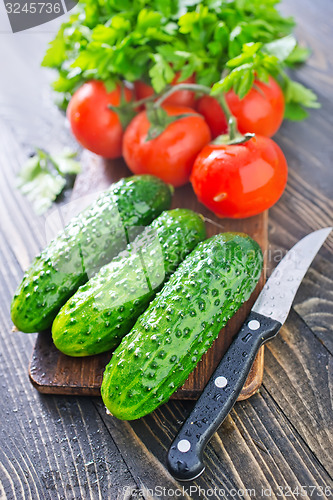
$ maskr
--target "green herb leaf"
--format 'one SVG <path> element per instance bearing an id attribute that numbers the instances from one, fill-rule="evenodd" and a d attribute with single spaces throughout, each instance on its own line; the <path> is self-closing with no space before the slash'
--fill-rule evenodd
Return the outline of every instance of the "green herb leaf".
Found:
<path id="1" fill-rule="evenodd" d="M 295 37 L 291 35 L 285 37 L 266 44 L 262 49 L 270 54 L 275 56 L 281 62 L 286 60 L 291 54 L 294 50 L 297 44 Z"/>
<path id="2" fill-rule="evenodd" d="M 163 58 L 161 54 L 156 54 L 152 57 L 155 63 L 154 66 L 150 69 L 149 74 L 152 80 L 152 85 L 158 94 L 167 84 L 171 82 L 175 75 L 175 74 L 168 62 Z"/>
<path id="3" fill-rule="evenodd" d="M 145 33 L 149 28 L 153 27 L 158 28 L 160 25 L 162 17 L 161 13 L 156 12 L 146 9 L 142 9 L 139 13 L 137 20 L 137 30 L 142 32 Z"/>
<path id="4" fill-rule="evenodd" d="M 70 174 L 72 175 L 76 175 L 81 172 L 81 166 L 79 162 L 73 159 L 76 157 L 76 153 L 69 150 L 65 150 L 60 154 L 54 155 L 50 155 L 50 159 L 57 169 L 61 174 L 66 175 Z"/>
<path id="5" fill-rule="evenodd" d="M 221 80 L 213 85 L 211 94 L 215 95 L 221 92 L 227 92 L 232 88 L 241 99 L 245 97 L 247 93 L 251 90 L 255 77 L 267 82 L 270 74 L 277 74 L 279 69 L 279 61 L 276 56 L 265 53 L 262 49 L 262 44 L 258 42 L 256 43 L 248 43 L 243 45 L 241 54 L 227 62 L 227 67 L 233 69 Z"/>
<path id="6" fill-rule="evenodd" d="M 317 99 L 316 94 L 311 90 L 307 88 L 299 82 L 292 81 L 284 72 L 281 73 L 282 81 L 282 87 L 284 92 L 286 104 L 285 107 L 285 118 L 295 121 L 299 121 L 305 119 L 308 115 L 307 111 L 303 108 L 318 108 L 321 106 Z"/>
<path id="7" fill-rule="evenodd" d="M 52 203 L 62 191 L 67 181 L 59 174 L 53 174 L 41 168 L 34 169 L 34 175 L 32 176 L 30 181 L 22 181 L 28 175 L 24 172 L 25 168 L 24 166 L 21 181 L 18 186 L 21 191 L 33 204 L 34 209 L 39 216 L 46 211 L 52 204 Z"/>
<path id="8" fill-rule="evenodd" d="M 285 96 L 287 102 L 293 102 L 304 106 L 310 108 L 319 108 L 321 104 L 317 101 L 317 97 L 312 90 L 309 89 L 300 83 L 287 79 L 285 86 Z"/>
<path id="9" fill-rule="evenodd" d="M 287 65 L 292 66 L 298 64 L 304 63 L 309 57 L 311 53 L 311 51 L 307 48 L 296 45 L 294 49 L 289 55 L 286 59 L 285 62 Z"/>
<path id="10" fill-rule="evenodd" d="M 58 36 L 51 42 L 42 62 L 42 66 L 48 67 L 55 68 L 59 67 L 63 62 L 66 57 L 66 46 L 64 38 L 60 36 Z"/>
<path id="11" fill-rule="evenodd" d="M 52 204 L 52 203 L 63 190 L 66 184 L 66 174 L 77 174 L 80 170 L 80 164 L 73 159 L 76 154 L 67 150 L 61 154 L 55 155 L 50 155 L 41 149 L 37 149 L 36 154 L 27 161 L 20 172 L 18 178 L 17 186 L 20 190 L 32 203 L 35 211 L 40 215 L 46 211 Z"/>
<path id="12" fill-rule="evenodd" d="M 240 55 L 234 58 L 229 60 L 227 63 L 227 67 L 231 68 L 235 68 L 243 65 L 248 63 L 252 63 L 254 57 L 262 46 L 262 44 L 258 42 L 256 43 L 248 43 L 243 45 L 242 52 Z"/>
<path id="13" fill-rule="evenodd" d="M 292 102 L 288 103 L 286 103 L 284 117 L 292 121 L 301 121 L 308 117 L 308 112 L 300 105 L 296 103 Z"/>

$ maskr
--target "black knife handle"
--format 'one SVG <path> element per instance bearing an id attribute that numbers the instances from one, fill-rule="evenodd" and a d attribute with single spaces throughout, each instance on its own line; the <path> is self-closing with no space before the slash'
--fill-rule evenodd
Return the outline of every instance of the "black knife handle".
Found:
<path id="1" fill-rule="evenodd" d="M 258 350 L 263 343 L 276 335 L 282 325 L 278 322 L 252 311 L 248 317 L 215 371 L 193 409 L 190 415 L 184 423 L 169 450 L 167 461 L 169 471 L 176 479 L 185 481 L 192 480 L 199 476 L 204 471 L 203 454 L 206 444 L 231 410 L 239 395 L 249 373 Z"/>

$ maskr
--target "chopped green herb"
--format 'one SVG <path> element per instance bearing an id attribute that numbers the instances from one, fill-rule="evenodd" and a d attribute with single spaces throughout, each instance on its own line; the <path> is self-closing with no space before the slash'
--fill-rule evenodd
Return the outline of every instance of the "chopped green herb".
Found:
<path id="1" fill-rule="evenodd" d="M 51 155 L 40 149 L 36 149 L 36 153 L 25 164 L 19 174 L 18 181 L 18 187 L 21 191 L 33 204 L 34 209 L 39 216 L 46 211 L 51 206 L 53 202 L 66 186 L 66 175 L 79 173 L 81 169 L 79 163 L 73 159 L 77 154 L 66 150 L 61 154 Z"/>

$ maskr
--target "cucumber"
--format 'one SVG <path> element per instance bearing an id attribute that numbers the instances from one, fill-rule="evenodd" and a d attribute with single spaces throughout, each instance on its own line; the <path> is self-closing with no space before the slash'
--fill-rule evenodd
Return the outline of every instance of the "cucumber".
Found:
<path id="1" fill-rule="evenodd" d="M 27 333 L 48 329 L 61 307 L 79 287 L 83 284 L 97 271 L 127 246 L 130 231 L 139 231 L 162 212 L 170 207 L 172 195 L 171 188 L 156 177 L 145 175 L 135 176 L 120 180 L 99 196 L 95 202 L 73 219 L 65 228 L 34 260 L 28 269 L 14 296 L 11 306 L 11 314 L 12 320 L 18 329 Z M 136 226 L 135 230 L 131 226 Z"/>
<path id="2" fill-rule="evenodd" d="M 188 209 L 175 209 L 162 214 L 156 219 L 129 245 L 127 250 L 121 253 L 101 270 L 76 292 L 62 308 L 55 319 L 52 328 L 52 335 L 55 346 L 64 353 L 71 356 L 86 356 L 100 353 L 115 348 L 133 326 L 137 318 L 147 307 L 164 282 L 175 270 L 188 253 L 201 241 L 206 237 L 204 221 L 202 217 Z"/>
<path id="3" fill-rule="evenodd" d="M 105 370 L 101 390 L 103 401 L 107 408 L 115 417 L 125 420 L 137 419 L 151 412 L 168 400 L 173 392 L 183 384 L 202 356 L 206 352 L 227 322 L 237 310 L 251 295 L 261 274 L 262 266 L 262 254 L 259 245 L 246 235 L 238 233 L 223 233 L 215 236 L 201 243 L 188 255 L 138 320 L 130 332 L 118 346 Z"/>

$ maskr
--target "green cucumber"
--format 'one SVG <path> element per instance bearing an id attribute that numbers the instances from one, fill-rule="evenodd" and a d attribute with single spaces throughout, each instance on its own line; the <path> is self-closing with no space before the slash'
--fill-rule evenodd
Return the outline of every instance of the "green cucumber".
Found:
<path id="1" fill-rule="evenodd" d="M 18 329 L 27 333 L 44 330 L 50 327 L 57 313 L 70 296 L 96 272 L 127 246 L 130 232 L 141 230 L 162 212 L 170 207 L 172 195 L 171 188 L 156 177 L 145 175 L 131 177 L 121 180 L 102 193 L 96 201 L 71 221 L 65 228 L 32 262 L 14 296 L 11 306 L 12 320 Z"/>
<path id="2" fill-rule="evenodd" d="M 62 308 L 55 319 L 52 328 L 52 335 L 55 346 L 64 353 L 71 356 L 87 356 L 97 354 L 115 348 L 134 325 L 137 318 L 147 307 L 167 278 L 172 274 L 183 259 L 201 241 L 206 237 L 204 221 L 201 216 L 188 209 L 176 209 L 164 212 L 129 245 L 127 250 L 121 253 L 102 269 L 75 293 Z"/>
<path id="3" fill-rule="evenodd" d="M 101 390 L 103 401 L 107 408 L 115 417 L 125 420 L 137 419 L 151 412 L 168 400 L 173 392 L 183 384 L 202 356 L 206 352 L 227 322 L 237 310 L 251 295 L 261 274 L 263 260 L 260 246 L 247 235 L 235 233 L 223 233 L 215 236 L 201 243 L 188 255 L 137 321 L 133 328 L 117 348 L 105 370 Z"/>

